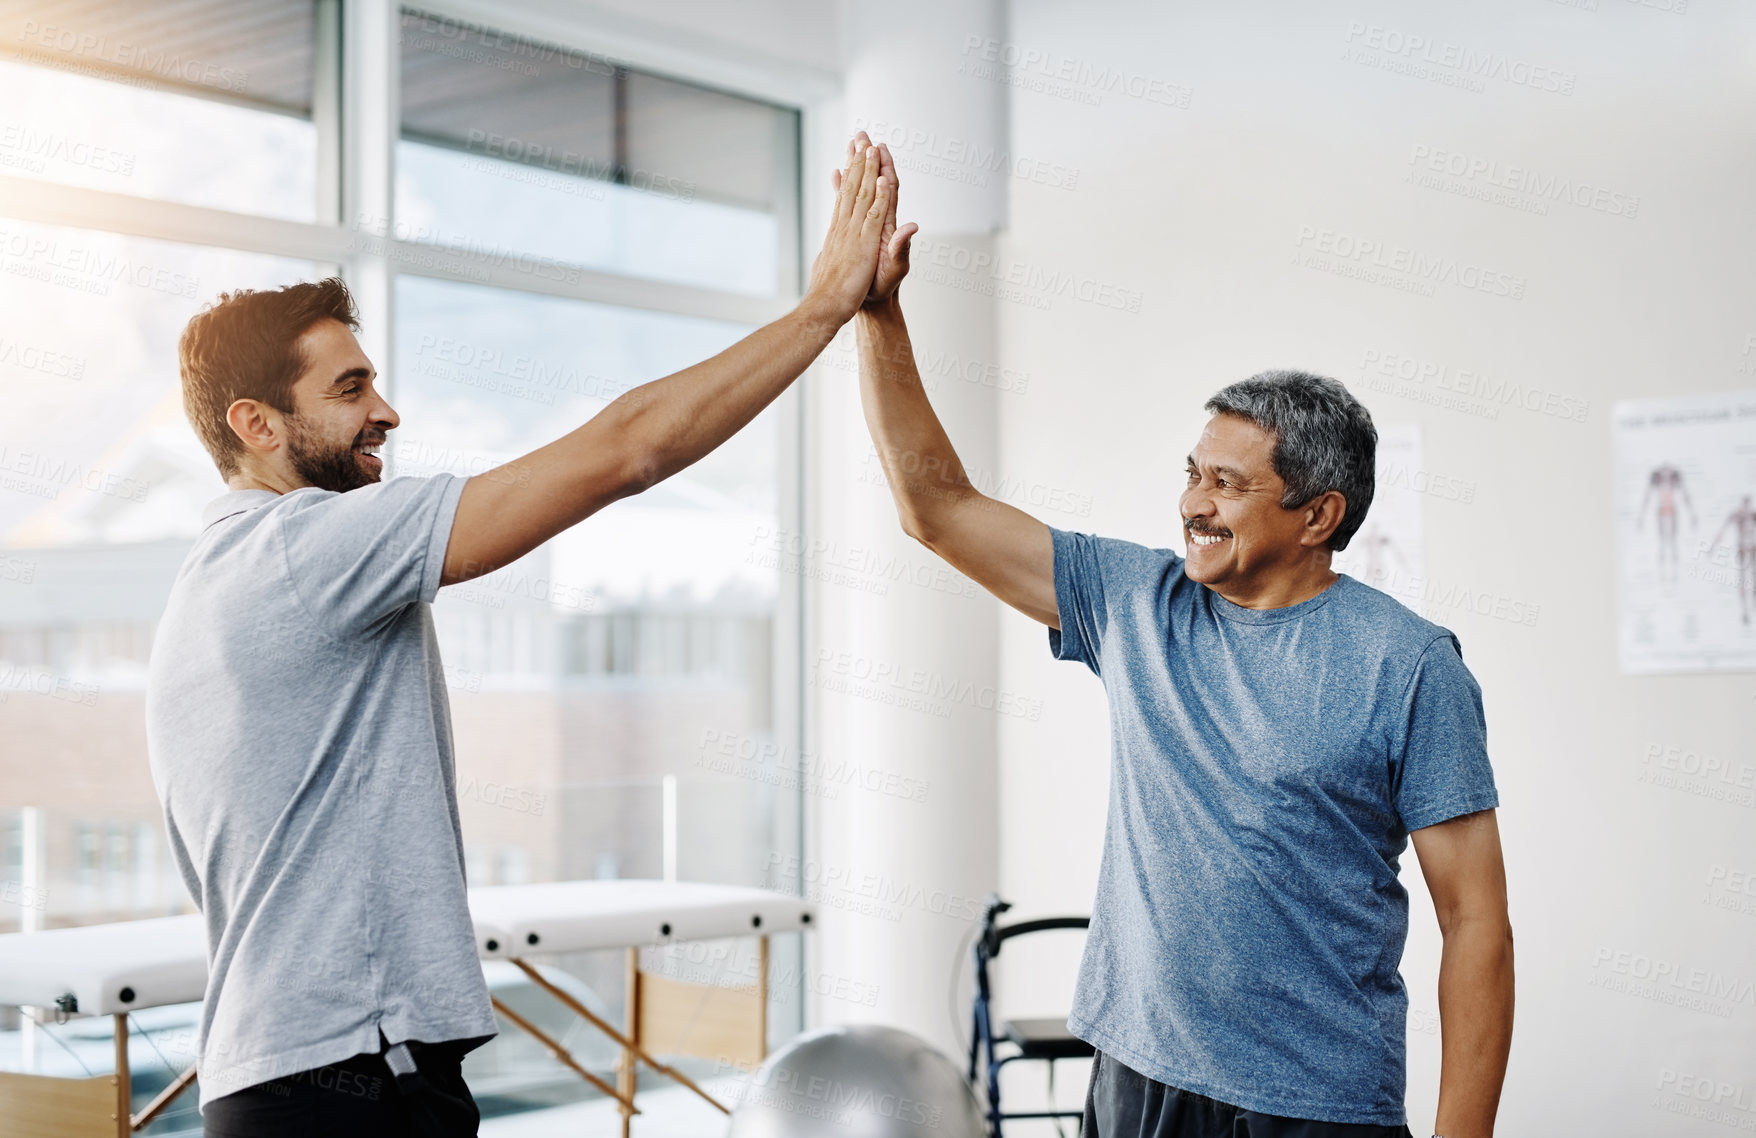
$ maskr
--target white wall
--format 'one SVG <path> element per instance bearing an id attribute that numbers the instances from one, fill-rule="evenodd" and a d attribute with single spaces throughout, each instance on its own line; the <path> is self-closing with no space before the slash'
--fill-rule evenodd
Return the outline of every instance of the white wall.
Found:
<path id="1" fill-rule="evenodd" d="M 1213 389 L 1266 367 L 1303 366 L 1347 381 L 1382 422 L 1419 422 L 1428 470 L 1477 483 L 1473 503 L 1425 502 L 1428 575 L 1542 607 L 1533 627 L 1462 614 L 1447 618 L 1485 692 L 1517 936 L 1520 1009 L 1499 1134 L 1683 1135 L 1729 1132 L 1720 1124 L 1663 1110 L 1685 1101 L 1660 1090 L 1666 1070 L 1742 1087 L 1744 1128 L 1756 1122 L 1756 915 L 1703 906 L 1710 866 L 1756 871 L 1756 812 L 1639 783 L 1644 750 L 1655 742 L 1751 762 L 1756 712 L 1750 675 L 1628 678 L 1617 671 L 1608 412 L 1616 399 L 1755 387 L 1747 338 L 1756 332 L 1756 8 L 1736 2 L 1579 0 L 1591 9 L 1535 0 L 1059 4 L 1016 0 L 1008 38 L 1022 50 L 1187 87 L 1186 108 L 1110 93 L 1097 106 L 1033 89 L 1014 91 L 1012 156 L 1078 171 L 1073 190 L 1014 179 L 1004 258 L 1143 294 L 1137 315 L 1058 297 L 1047 310 L 999 302 L 1003 365 L 1030 374 L 1027 392 L 999 396 L 1001 468 L 1023 485 L 1057 491 L 1062 510 L 1038 510 L 1052 524 L 1174 546 L 1179 468 Z M 1001 686 L 1044 698 L 1042 723 L 1000 723 L 1001 881 L 1024 915 L 1090 907 L 1105 806 L 1107 731 L 1100 685 L 1082 668 L 1052 662 L 1040 629 L 1009 613 L 1001 618 Z M 1428 298 L 1295 264 L 1301 226 L 1449 256 L 1528 279 L 1521 301 L 1442 285 Z M 1542 216 L 1409 184 L 1410 155 L 1423 144 L 1537 169 L 1640 198 L 1633 218 L 1557 202 Z M 1590 401 L 1584 424 L 1506 407 L 1492 420 L 1369 389 L 1360 365 L 1368 350 L 1407 355 Z M 1489 79 L 1478 93 L 1344 59 L 1356 21 L 1577 75 L 1570 96 Z M 1411 992 L 1409 1125 L 1426 1134 L 1437 1091 L 1437 932 L 1412 854 L 1403 867 L 1414 898 L 1405 973 Z M 1593 987 L 1599 949 L 1640 954 L 1718 975 L 1740 992 L 1723 1018 Z M 1044 1012 L 1066 1007 L 1074 967 L 1071 950 L 1054 966 L 1008 972 L 1011 996 Z"/>

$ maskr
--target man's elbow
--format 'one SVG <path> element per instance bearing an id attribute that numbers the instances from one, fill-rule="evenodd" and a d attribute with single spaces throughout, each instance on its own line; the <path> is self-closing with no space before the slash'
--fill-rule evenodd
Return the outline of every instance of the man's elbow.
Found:
<path id="1" fill-rule="evenodd" d="M 903 504 L 898 511 L 899 522 L 905 535 L 925 545 L 931 546 L 931 535 L 934 527 L 917 511 Z"/>
<path id="2" fill-rule="evenodd" d="M 941 545 L 951 537 L 951 529 L 946 523 L 943 508 L 924 507 L 912 501 L 898 502 L 898 515 L 902 530 L 908 536 L 934 552 L 940 552 Z"/>
<path id="3" fill-rule="evenodd" d="M 643 493 L 660 483 L 672 473 L 663 455 L 654 450 L 642 448 L 626 455 L 620 464 L 619 489 L 618 497 L 630 497 Z"/>
<path id="4" fill-rule="evenodd" d="M 1502 944 L 1509 954 L 1513 944 L 1513 933 L 1508 914 L 1504 909 L 1498 910 L 1488 906 L 1472 911 L 1443 912 L 1439 914 L 1439 925 L 1442 936 L 1462 935 L 1480 943 L 1493 943 Z"/>
<path id="5" fill-rule="evenodd" d="M 610 497 L 617 499 L 634 496 L 647 491 L 687 464 L 671 453 L 668 444 L 675 429 L 648 400 L 638 398 L 646 389 L 637 388 L 610 403 L 593 422 L 605 424 L 613 451 L 609 466 L 614 486 Z"/>

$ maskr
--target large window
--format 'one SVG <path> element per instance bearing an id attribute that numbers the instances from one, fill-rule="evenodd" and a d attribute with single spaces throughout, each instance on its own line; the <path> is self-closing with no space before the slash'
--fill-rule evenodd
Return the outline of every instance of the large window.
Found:
<path id="1" fill-rule="evenodd" d="M 621 393 L 718 352 L 787 302 L 798 286 L 797 112 L 606 59 L 585 42 L 553 45 L 366 0 L 188 0 L 173 7 L 106 0 L 0 3 L 0 850 L 0 933 L 191 911 L 169 857 L 144 750 L 143 684 L 156 621 L 204 505 L 224 487 L 181 412 L 174 345 L 187 319 L 219 293 L 341 273 L 354 284 L 401 428 L 391 434 L 390 477 L 479 472 L 575 429 Z M 441 595 L 434 608 L 451 689 L 468 878 L 476 885 L 594 877 L 658 877 L 764 885 L 774 851 L 797 848 L 798 789 L 711 770 L 705 740 L 797 747 L 789 693 L 797 597 L 760 541 L 794 526 L 794 407 L 780 403 L 709 459 L 642 497 L 619 503 L 517 563 Z M 539 1050 L 506 1037 L 472 1056 L 490 1115 L 577 1101 L 587 1088 Z M 98 1023 L 40 1027 L 0 1017 L 0 1064 L 71 1075 L 106 1060 Z M 139 1071 L 187 1063 L 194 1009 L 162 1009 L 141 1017 Z M 614 954 L 557 961 L 579 978 L 581 998 L 620 1018 L 624 961 Z M 400 106 L 400 122 L 376 124 L 387 146 L 360 146 L 361 117 L 369 106 Z M 799 993 L 779 983 L 772 1024 L 782 1034 L 800 1023 Z M 353 34 L 375 18 L 387 50 L 378 59 L 344 60 L 374 36 Z M 192 1099 L 153 1127 L 168 1134 L 196 1126 Z M 776 941 L 776 975 L 797 978 L 797 944 Z M 518 1007 L 517 976 L 489 972 L 497 991 Z M 747 945 L 721 965 L 747 971 Z"/>

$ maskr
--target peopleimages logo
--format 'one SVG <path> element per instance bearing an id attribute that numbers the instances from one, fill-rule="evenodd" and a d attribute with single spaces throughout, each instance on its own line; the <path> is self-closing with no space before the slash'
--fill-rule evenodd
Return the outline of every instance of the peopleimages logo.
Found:
<path id="1" fill-rule="evenodd" d="M 868 698 L 926 712 L 942 718 L 950 716 L 949 705 L 956 704 L 1033 721 L 1041 720 L 1042 700 L 916 667 L 823 648 L 817 652 L 808 682 L 819 689 Z"/>
<path id="2" fill-rule="evenodd" d="M 623 184 L 645 192 L 686 203 L 694 201 L 696 187 L 694 182 L 653 172 L 642 167 L 633 167 L 543 143 L 471 128 L 466 137 L 466 150 L 560 174 Z"/>
<path id="3" fill-rule="evenodd" d="M 195 299 L 199 283 L 197 278 L 92 248 L 22 231 L 0 229 L 0 255 L 17 259 L 5 271 L 50 283 L 80 286 L 81 290 L 106 295 L 109 283 L 126 284 L 186 299 Z"/>
<path id="4" fill-rule="evenodd" d="M 704 730 L 698 749 L 703 753 L 695 759 L 695 765 L 748 777 L 751 771 L 766 768 L 801 776 L 806 787 L 822 790 L 845 788 L 859 789 L 917 802 L 925 802 L 930 783 L 900 773 L 843 759 L 832 761 L 810 751 L 796 752 L 773 740 L 709 728 Z"/>
<path id="5" fill-rule="evenodd" d="M 144 501 L 151 486 L 141 480 L 36 451 L 15 450 L 0 444 L 0 489 L 10 489 L 52 499 L 71 486 L 131 502 Z"/>
<path id="6" fill-rule="evenodd" d="M 960 572 L 934 559 L 911 560 L 908 556 L 887 553 L 873 547 L 851 546 L 820 538 L 809 538 L 798 532 L 758 525 L 744 562 L 772 571 L 795 572 L 809 579 L 847 586 L 865 592 L 886 595 L 889 583 L 903 583 L 956 596 L 971 597 L 978 595 L 974 583 Z"/>
<path id="7" fill-rule="evenodd" d="M 1188 109 L 1193 91 L 1188 86 L 1109 64 L 1102 64 L 1030 46 L 972 34 L 966 35 L 958 71 L 977 78 L 1004 81 L 1016 87 L 1092 105 L 1102 105 L 1103 95 L 1121 95 L 1180 109 Z"/>
<path id="8" fill-rule="evenodd" d="M 0 582 L 11 582 L 21 584 L 30 584 L 34 582 L 37 568 L 36 562 L 23 559 L 8 555 L 0 556 Z"/>
<path id="9" fill-rule="evenodd" d="M 1447 69 L 1460 79 L 1475 82 L 1492 79 L 1545 92 L 1567 95 L 1573 95 L 1577 79 L 1575 74 L 1506 55 L 1433 39 L 1396 28 L 1359 21 L 1350 21 L 1344 43 L 1381 54 L 1352 60 L 1374 66 L 1384 66 L 1389 61 Z"/>
<path id="10" fill-rule="evenodd" d="M 886 874 L 863 872 L 852 867 L 819 860 L 771 852 L 765 868 L 770 882 L 798 881 L 810 888 L 862 899 L 897 909 L 912 908 L 931 914 L 973 921 L 980 918 L 982 912 L 980 899 L 924 886 L 916 882 L 899 881 Z"/>
<path id="11" fill-rule="evenodd" d="M 22 24 L 18 40 L 28 48 L 51 51 L 150 74 L 160 78 L 236 92 L 245 90 L 249 75 L 246 69 L 225 67 L 184 56 L 173 50 L 141 46 L 83 30 L 27 19 Z"/>
<path id="12" fill-rule="evenodd" d="M 1480 155 L 1418 143 L 1413 145 L 1409 161 L 1412 176 L 1424 172 L 1445 176 L 1463 183 L 1474 183 L 1528 197 L 1543 208 L 1533 212 L 1546 212 L 1546 202 L 1557 202 L 1631 219 L 1637 215 L 1641 198 L 1628 193 Z M 1447 188 L 1441 183 L 1436 183 L 1430 188 Z"/>
<path id="13" fill-rule="evenodd" d="M 851 1127 L 859 1119 L 862 1131 L 868 1124 L 862 1121 L 873 1117 L 937 1129 L 943 1113 L 938 1106 L 859 1083 L 848 1084 L 836 1079 L 783 1066 L 759 1068 L 743 1085 L 742 1103 L 759 1104 Z"/>
<path id="14" fill-rule="evenodd" d="M 1363 352 L 1359 367 L 1372 389 L 1398 393 L 1396 385 L 1376 380 L 1380 376 L 1406 384 L 1429 387 L 1479 403 L 1471 407 L 1460 403 L 1457 409 L 1484 413 L 1484 417 L 1497 418 L 1500 407 L 1515 407 L 1531 413 L 1582 423 L 1587 421 L 1591 402 L 1577 396 L 1491 374 L 1478 369 L 1456 368 L 1449 364 L 1405 353 L 1367 347 Z"/>
<path id="15" fill-rule="evenodd" d="M 37 695 L 77 705 L 91 706 L 96 703 L 99 689 L 96 685 L 78 681 L 42 670 L 0 662 L 0 702 L 10 693 Z"/>
<path id="16" fill-rule="evenodd" d="M 88 143 L 59 133 L 37 130 L 18 124 L 0 125 L 0 150 L 10 151 L 38 163 L 33 168 L 39 172 L 49 160 L 71 166 L 85 167 L 99 172 L 131 176 L 137 159 L 135 154 Z"/>
<path id="17" fill-rule="evenodd" d="M 915 263 L 925 271 L 924 278 L 964 290 L 1025 303 L 1047 310 L 1057 297 L 1133 313 L 1141 311 L 1143 292 L 1062 269 L 1037 265 L 944 241 L 932 241 L 917 237 L 913 244 Z"/>
<path id="18" fill-rule="evenodd" d="M 1737 1006 L 1756 1006 L 1756 985 L 1747 979 L 1636 952 L 1600 946 L 1594 954 L 1591 986 L 1605 990 L 1728 1019 Z"/>
<path id="19" fill-rule="evenodd" d="M 81 379 L 85 376 L 86 362 L 84 357 L 74 356 L 9 339 L 0 334 L 0 366 L 13 366 L 26 370 L 37 371 L 56 378 Z"/>
<path id="20" fill-rule="evenodd" d="M 897 152 L 894 156 L 899 167 L 980 186 L 987 185 L 985 174 L 999 174 L 1056 188 L 1071 190 L 1077 187 L 1079 170 L 1057 163 L 1014 154 L 1002 147 L 984 147 L 976 142 L 896 123 L 855 117 L 854 128 L 868 132 L 874 142 L 885 144 Z"/>
<path id="21" fill-rule="evenodd" d="M 1454 258 L 1428 254 L 1418 250 L 1317 226 L 1301 225 L 1294 245 L 1346 262 L 1352 262 L 1403 275 L 1420 282 L 1446 284 L 1516 300 L 1524 298 L 1526 278 Z"/>

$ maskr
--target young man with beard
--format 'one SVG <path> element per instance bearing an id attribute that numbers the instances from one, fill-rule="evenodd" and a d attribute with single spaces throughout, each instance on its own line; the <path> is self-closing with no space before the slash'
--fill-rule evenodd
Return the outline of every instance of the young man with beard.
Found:
<path id="1" fill-rule="evenodd" d="M 557 441 L 480 476 L 381 479 L 380 445 L 399 424 L 354 336 L 353 304 L 340 280 L 229 295 L 190 322 L 180 346 L 186 412 L 231 489 L 205 509 L 203 529 L 179 572 L 155 638 L 147 695 L 149 757 L 177 864 L 207 923 L 209 970 L 197 1065 L 206 1135 L 257 1138 L 475 1134 L 479 1114 L 460 1072 L 461 1057 L 496 1033 L 468 913 L 446 689 L 429 606 L 438 590 L 508 564 L 615 500 L 640 492 L 703 457 L 750 421 L 800 375 L 862 302 L 874 274 L 894 181 L 867 148 L 851 157 L 807 294 L 793 312 L 701 364 L 633 390 Z"/>
<path id="2" fill-rule="evenodd" d="M 1228 386 L 1206 403 L 1211 417 L 1189 456 L 1179 509 L 1188 554 L 1055 529 L 975 490 L 921 387 L 898 298 L 912 225 L 885 252 L 857 325 L 864 411 L 906 531 L 1015 609 L 1047 626 L 1054 655 L 1086 664 L 1105 684 L 1112 716 L 1111 793 L 1101 872 L 1069 1029 L 1097 1049 L 1086 1107 L 1085 1138 L 1397 1138 L 1408 1135 L 1404 1114 L 1406 993 L 1398 971 L 1409 915 L 1397 861 L 1412 837 L 1445 940 L 1438 990 L 1443 1052 L 1436 1132 L 1449 1138 L 1491 1136 L 1509 1050 L 1513 1007 L 1512 942 L 1480 692 L 1453 634 L 1330 566 L 1363 521 L 1373 495 L 1376 434 L 1368 413 L 1338 382 L 1299 372 L 1271 372 Z"/>

